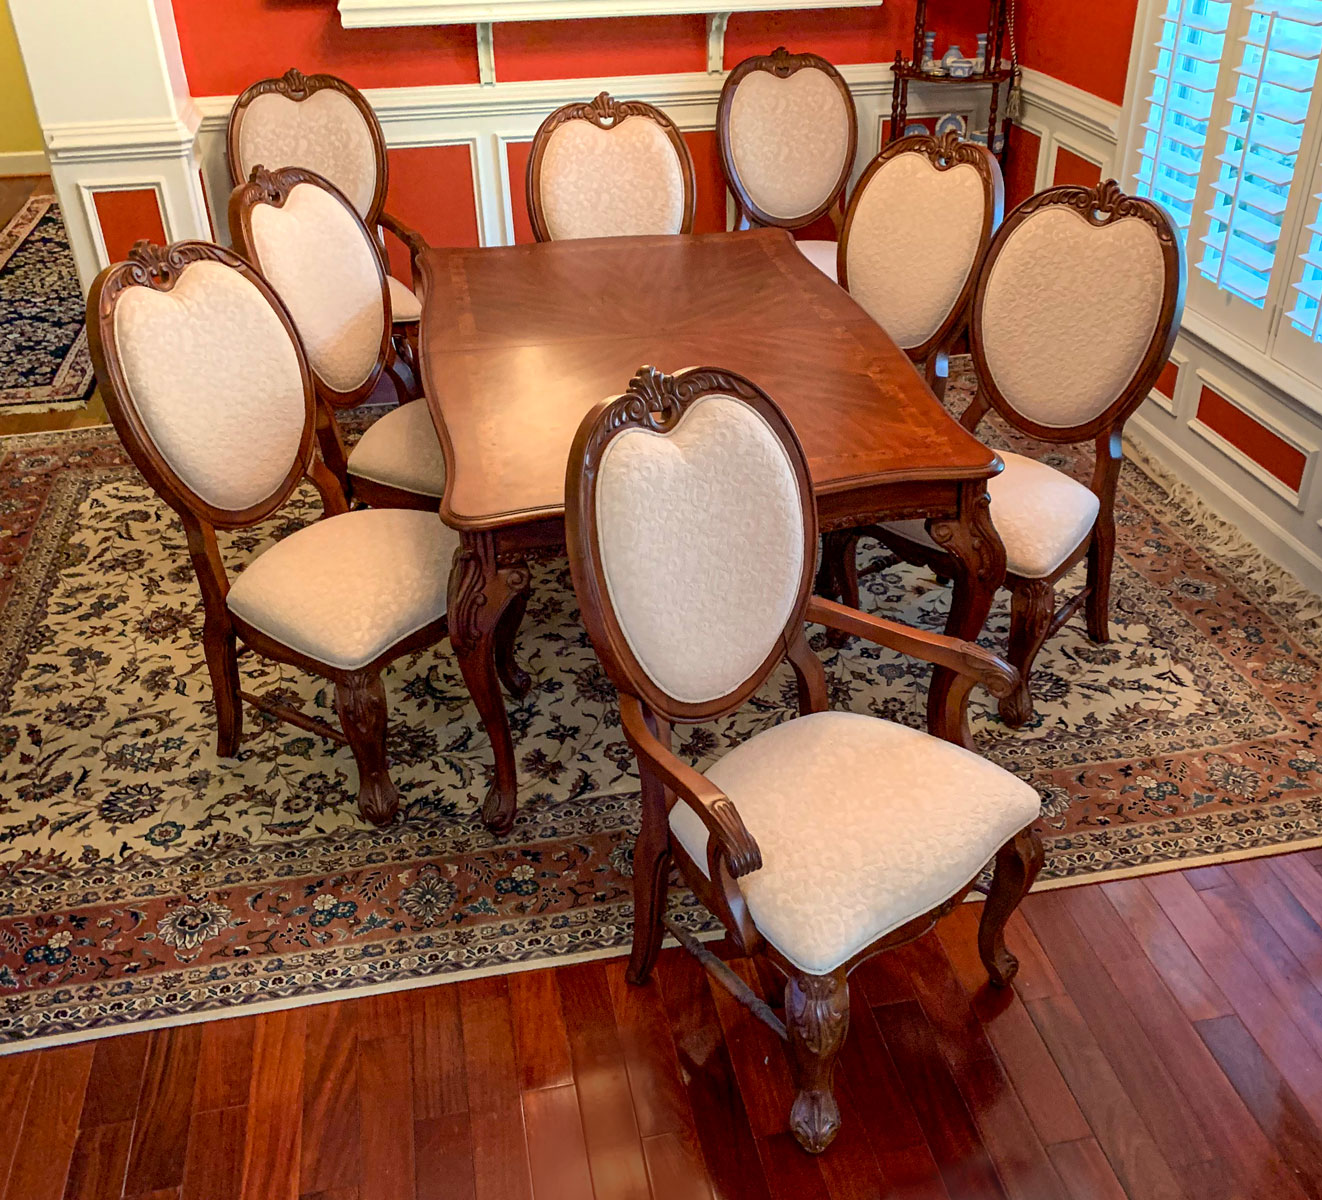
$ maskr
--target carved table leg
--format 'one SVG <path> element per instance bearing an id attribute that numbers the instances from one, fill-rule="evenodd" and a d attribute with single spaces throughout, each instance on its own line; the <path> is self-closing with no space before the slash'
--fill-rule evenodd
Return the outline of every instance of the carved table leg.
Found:
<path id="1" fill-rule="evenodd" d="M 1018 961 L 1004 944 L 1004 928 L 1010 916 L 1030 889 L 1043 863 L 1044 853 L 1040 838 L 1029 828 L 1020 832 L 997 852 L 992 880 L 979 925 L 978 940 L 980 956 L 993 985 L 1003 987 L 1009 984 L 1018 969 Z"/>
<path id="2" fill-rule="evenodd" d="M 377 826 L 384 826 L 393 819 L 398 809 L 398 793 L 389 774 L 386 754 L 387 708 L 385 689 L 379 671 L 364 671 L 355 673 L 336 685 L 336 706 L 340 722 L 354 756 L 359 774 L 358 804 L 362 815 Z"/>
<path id="3" fill-rule="evenodd" d="M 532 682 L 530 675 L 516 662 L 514 652 L 518 631 L 526 611 L 530 592 L 526 589 L 514 596 L 502 616 L 495 633 L 497 672 L 508 694 L 515 699 L 522 699 L 529 692 Z"/>
<path id="4" fill-rule="evenodd" d="M 849 994 L 844 967 L 828 975 L 810 975 L 795 971 L 789 977 L 785 992 L 785 1022 L 794 1064 L 795 1081 L 799 1089 L 791 1109 L 790 1126 L 797 1141 L 811 1153 L 820 1153 L 828 1147 L 840 1129 L 840 1113 L 833 1091 L 834 1065 L 847 1033 L 849 1021 Z"/>
<path id="5" fill-rule="evenodd" d="M 845 529 L 822 534 L 822 556 L 815 587 L 816 594 L 832 599 L 837 599 L 847 607 L 858 609 L 860 601 L 857 562 L 857 546 L 860 534 L 856 529 Z M 850 635 L 840 631 L 827 630 L 827 643 L 837 649 L 846 644 Z"/>
<path id="6" fill-rule="evenodd" d="M 461 548 L 456 554 L 449 582 L 448 603 L 450 637 L 461 671 L 492 745 L 495 775 L 483 806 L 483 821 L 495 834 L 507 833 L 513 824 L 517 803 L 517 778 L 510 726 L 500 690 L 497 666 L 498 632 L 507 609 L 525 596 L 531 578 L 525 562 L 499 563 L 492 533 L 463 533 Z"/>
<path id="7" fill-rule="evenodd" d="M 975 642 L 982 631 L 997 590 L 1005 580 L 1006 566 L 1005 548 L 991 521 L 985 482 L 961 484 L 957 517 L 953 519 L 928 521 L 929 536 L 949 552 L 953 571 L 951 607 L 945 630 L 947 635 Z M 955 672 L 937 666 L 933 671 L 928 700 L 928 728 L 933 733 L 957 725 L 967 730 L 965 713 L 948 714 L 956 679 Z"/>

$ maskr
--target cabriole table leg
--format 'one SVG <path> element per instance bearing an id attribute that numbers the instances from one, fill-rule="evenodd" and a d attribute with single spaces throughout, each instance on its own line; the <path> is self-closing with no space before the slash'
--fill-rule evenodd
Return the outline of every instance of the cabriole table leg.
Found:
<path id="1" fill-rule="evenodd" d="M 521 613 L 531 578 L 526 561 L 499 562 L 492 533 L 462 533 L 462 545 L 455 558 L 449 582 L 448 603 L 450 637 L 462 675 L 490 739 L 494 761 L 494 778 L 483 806 L 483 822 L 493 833 L 506 834 L 513 825 L 517 804 L 517 778 L 511 732 L 502 696 L 497 661 L 502 620 L 509 608 Z"/>

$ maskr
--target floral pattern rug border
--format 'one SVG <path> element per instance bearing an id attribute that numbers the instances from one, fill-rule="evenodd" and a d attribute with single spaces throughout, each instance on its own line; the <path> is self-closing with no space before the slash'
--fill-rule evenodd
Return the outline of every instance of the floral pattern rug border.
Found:
<path id="1" fill-rule="evenodd" d="M 31 196 L 0 232 L 0 415 L 81 408 L 96 384 L 86 333 L 83 293 L 60 208 L 53 195 Z"/>
<path id="2" fill-rule="evenodd" d="M 193 1019 L 258 1003 L 307 1003 L 363 987 L 411 986 L 436 976 L 516 970 L 553 957 L 618 954 L 630 941 L 629 859 L 637 788 L 606 684 L 579 629 L 563 561 L 539 565 L 521 652 L 538 685 L 512 712 L 525 802 L 513 835 L 496 842 L 474 820 L 487 769 L 487 740 L 474 726 L 446 647 L 418 656 L 391 674 L 392 743 L 406 819 L 378 832 L 356 821 L 348 755 L 252 716 L 240 761 L 215 760 L 205 682 L 193 651 L 197 605 L 177 526 L 132 471 L 110 429 L 0 438 L 0 1047 L 103 1034 L 141 1023 Z M 1146 475 L 1127 465 L 1121 494 L 1115 641 L 1094 647 L 1072 621 L 1043 652 L 1035 726 L 1014 734 L 979 700 L 972 710 L 976 736 L 989 756 L 1031 779 L 1043 794 L 1048 887 L 1322 844 L 1322 766 L 1316 739 L 1322 645 L 1315 623 L 1300 618 Z M 927 673 L 857 643 L 838 653 L 813 639 L 831 674 L 833 704 L 918 723 Z M 944 621 L 946 590 L 877 552 L 864 605 L 933 628 Z M 789 680 L 778 680 L 731 722 L 688 730 L 683 747 L 697 762 L 785 716 L 793 700 Z M 330 704 L 314 682 L 245 659 L 245 689 L 277 690 L 312 711 Z M 715 928 L 690 895 L 676 891 L 675 914 L 698 934 Z M 267 533 L 230 544 L 237 561 L 257 551 Z M 1004 606 L 989 621 L 987 644 L 1004 644 Z M 145 732 L 131 721 L 145 711 L 171 727 Z"/>

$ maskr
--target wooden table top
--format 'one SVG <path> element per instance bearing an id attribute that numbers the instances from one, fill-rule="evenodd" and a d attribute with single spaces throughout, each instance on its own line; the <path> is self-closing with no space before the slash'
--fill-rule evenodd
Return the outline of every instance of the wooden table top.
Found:
<path id="1" fill-rule="evenodd" d="M 999 459 L 946 413 L 904 354 L 851 298 L 807 261 L 784 231 L 768 229 L 704 235 L 595 239 L 494 248 L 435 248 L 423 256 L 422 366 L 427 397 L 440 422 L 448 470 L 442 517 L 459 529 L 487 529 L 563 514 L 565 464 L 572 438 L 585 413 L 601 400 L 621 393 L 644 363 L 670 373 L 691 366 L 723 367 L 744 374 L 766 390 L 786 413 L 805 446 L 816 491 L 821 495 L 889 482 L 987 478 L 999 469 Z"/>

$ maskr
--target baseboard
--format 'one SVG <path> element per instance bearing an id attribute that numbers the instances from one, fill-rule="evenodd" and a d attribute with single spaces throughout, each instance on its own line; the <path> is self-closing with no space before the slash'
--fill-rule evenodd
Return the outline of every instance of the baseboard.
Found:
<path id="1" fill-rule="evenodd" d="M 1217 474 L 1139 412 L 1129 420 L 1126 432 L 1173 476 L 1194 491 L 1217 515 L 1238 528 L 1257 549 L 1313 591 L 1322 593 L 1322 559 L 1315 550 L 1265 513 L 1251 498 L 1229 486 L 1225 478 Z"/>
<path id="2" fill-rule="evenodd" d="M 49 174 L 49 165 L 45 152 L 35 151 L 33 152 L 0 152 L 0 177 L 39 175 Z"/>

